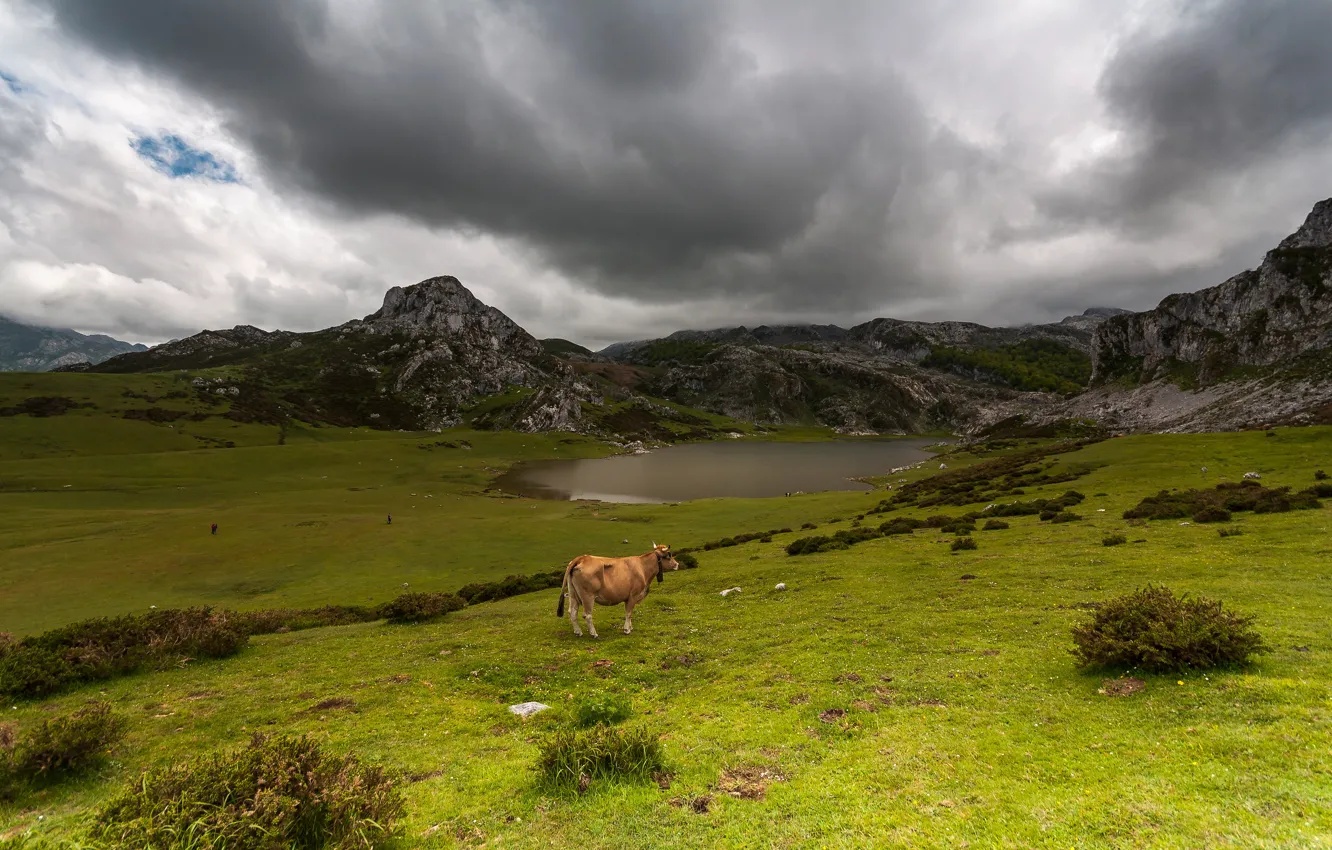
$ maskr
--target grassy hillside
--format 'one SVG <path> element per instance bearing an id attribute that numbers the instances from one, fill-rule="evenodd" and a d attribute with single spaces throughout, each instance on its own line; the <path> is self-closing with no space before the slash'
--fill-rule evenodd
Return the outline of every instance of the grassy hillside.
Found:
<path id="1" fill-rule="evenodd" d="M 1090 470 L 1075 482 L 1028 490 L 1023 499 L 1081 490 L 1083 521 L 1052 524 L 1015 516 L 1008 530 L 976 533 L 977 551 L 951 553 L 951 536 L 923 530 L 811 556 L 788 557 L 782 547 L 803 531 L 700 554 L 701 568 L 668 575 L 636 613 L 634 635 L 621 635 L 615 608 L 597 611 L 602 640 L 578 639 L 554 613 L 556 590 L 476 606 L 422 626 L 356 625 L 258 637 L 238 657 L 119 680 L 5 712 L 21 726 L 102 692 L 133 724 L 101 775 L 50 788 L 0 811 L 0 824 L 76 835 L 89 811 L 142 768 L 240 742 L 255 730 L 312 732 L 333 747 L 399 766 L 412 776 L 402 847 L 618 847 L 1321 847 L 1332 841 L 1332 730 L 1327 721 L 1332 659 L 1325 644 L 1332 605 L 1332 509 L 1236 517 L 1242 536 L 1220 538 L 1215 527 L 1166 521 L 1131 527 L 1120 514 L 1158 489 L 1200 487 L 1258 470 L 1266 485 L 1308 486 L 1317 468 L 1332 467 L 1332 428 L 1242 434 L 1151 436 L 1107 440 L 1055 459 L 1056 469 Z M 2 621 L 35 630 L 103 608 L 126 610 L 194 598 L 209 581 L 222 602 L 237 598 L 227 581 L 277 584 L 249 598 L 256 604 L 333 594 L 390 596 L 401 584 L 452 590 L 464 575 L 503 574 L 586 550 L 621 551 L 620 537 L 694 545 L 718 536 L 812 520 L 826 534 L 878 503 L 884 492 L 602 509 L 484 497 L 476 491 L 503 458 L 601 449 L 520 435 L 471 435 L 473 450 L 417 449 L 420 437 L 179 454 L 167 460 L 36 460 L 0 465 L 1 475 L 48 491 L 3 494 L 21 509 L 0 514 Z M 1075 669 L 1068 630 L 1092 604 L 1151 581 L 1218 598 L 1254 615 L 1274 651 L 1246 670 L 1147 677 L 1144 692 L 1120 699 L 1097 694 L 1107 674 Z M 531 771 L 542 734 L 566 724 L 579 697 L 608 690 L 631 698 L 636 718 L 662 734 L 673 773 L 668 786 L 596 784 L 582 797 L 543 792 Z M 556 708 L 523 722 L 504 707 L 531 698 Z M 76 470 L 98 486 L 58 493 Z M 902 510 L 888 516 L 960 513 L 961 507 Z M 210 539 L 205 527 L 221 510 L 223 535 Z M 1141 542 L 1102 547 L 1109 532 Z M 174 557 L 190 577 L 175 584 Z M 952 470 L 979 458 L 950 456 Z M 415 491 L 415 510 L 396 507 Z M 312 709 L 338 697 L 342 707 Z"/>

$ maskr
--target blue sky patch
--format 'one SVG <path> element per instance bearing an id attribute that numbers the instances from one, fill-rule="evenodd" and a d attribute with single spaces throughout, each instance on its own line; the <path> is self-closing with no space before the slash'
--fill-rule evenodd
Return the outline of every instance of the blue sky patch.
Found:
<path id="1" fill-rule="evenodd" d="M 0 70 L 0 79 L 14 95 L 19 95 L 31 90 L 26 86 L 16 77 L 4 71 Z"/>
<path id="2" fill-rule="evenodd" d="M 131 141 L 131 147 L 156 170 L 173 178 L 196 177 L 219 183 L 239 183 L 239 177 L 233 165 L 219 159 L 210 152 L 193 147 L 176 135 L 167 134 L 155 137 L 141 135 Z"/>

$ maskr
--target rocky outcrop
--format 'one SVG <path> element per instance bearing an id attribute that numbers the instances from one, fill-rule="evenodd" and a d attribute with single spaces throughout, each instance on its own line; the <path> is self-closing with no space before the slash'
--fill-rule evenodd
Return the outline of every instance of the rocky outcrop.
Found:
<path id="1" fill-rule="evenodd" d="M 1245 271 L 1214 287 L 1196 292 L 1168 296 L 1154 310 L 1106 319 L 1095 331 L 1092 348 L 1094 385 L 1125 378 L 1139 384 L 1181 373 L 1191 383 L 1205 387 L 1239 374 L 1243 367 L 1271 367 L 1332 346 L 1332 202 L 1331 198 L 1316 205 L 1300 229 L 1269 251 L 1257 269 Z"/>
<path id="2" fill-rule="evenodd" d="M 83 364 L 97 364 L 122 353 L 146 350 L 146 346 L 123 342 L 104 335 L 85 335 L 69 329 L 47 328 L 28 325 L 0 317 L 0 371 L 44 371 L 67 370 Z"/>

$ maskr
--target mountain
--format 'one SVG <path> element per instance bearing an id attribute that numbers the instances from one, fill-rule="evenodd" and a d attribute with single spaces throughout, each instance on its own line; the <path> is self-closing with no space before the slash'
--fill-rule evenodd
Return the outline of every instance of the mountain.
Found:
<path id="1" fill-rule="evenodd" d="M 1066 406 L 1062 413 L 1092 417 L 1123 428 L 1194 431 L 1332 420 L 1332 198 L 1316 204 L 1301 227 L 1267 253 L 1258 268 L 1244 271 L 1216 286 L 1191 293 L 1170 295 L 1152 310 L 1107 318 L 1095 331 L 1091 348 L 1093 390 Z"/>
<path id="2" fill-rule="evenodd" d="M 48 328 L 23 324 L 0 316 L 0 371 L 47 371 L 82 363 L 97 364 L 121 353 L 146 350 L 146 346 L 123 342 L 104 335 L 85 335 L 69 329 Z"/>

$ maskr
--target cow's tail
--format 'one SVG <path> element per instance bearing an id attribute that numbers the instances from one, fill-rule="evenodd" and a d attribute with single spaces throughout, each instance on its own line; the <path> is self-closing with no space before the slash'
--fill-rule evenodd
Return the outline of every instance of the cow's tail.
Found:
<path id="1" fill-rule="evenodd" d="M 570 574 L 572 570 L 581 560 L 581 555 L 566 565 L 556 612 L 557 617 L 563 617 L 566 598 L 570 585 Z"/>

